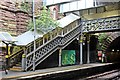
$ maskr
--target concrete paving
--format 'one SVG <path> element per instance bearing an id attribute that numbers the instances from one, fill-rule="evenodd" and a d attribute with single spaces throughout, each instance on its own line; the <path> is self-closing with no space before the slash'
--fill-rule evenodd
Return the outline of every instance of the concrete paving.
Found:
<path id="1" fill-rule="evenodd" d="M 30 77 L 28 78 L 32 77 L 30 78 L 37 76 L 42 76 L 50 74 L 62 73 L 63 72 L 72 71 L 82 69 L 90 68 L 95 67 L 109 65 L 113 63 L 92 63 L 90 64 L 76 65 L 63 67 L 59 67 L 51 68 L 43 69 L 32 71 L 22 72 L 8 71 L 8 72 L 7 76 L 4 71 L 2 71 L 0 72 L 1 76 L 0 74 L 2 80 L 15 79 L 20 79 Z"/>

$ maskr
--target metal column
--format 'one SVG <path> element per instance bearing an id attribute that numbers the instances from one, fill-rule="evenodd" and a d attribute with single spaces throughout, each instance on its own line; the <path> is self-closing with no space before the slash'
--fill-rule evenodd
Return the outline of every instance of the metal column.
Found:
<path id="1" fill-rule="evenodd" d="M 90 35 L 87 35 L 87 62 L 89 65 L 90 61 Z"/>
<path id="2" fill-rule="evenodd" d="M 59 49 L 59 68 L 61 65 L 61 61 L 62 49 Z"/>
<path id="3" fill-rule="evenodd" d="M 24 46 L 24 54 L 22 56 L 22 71 L 26 71 L 26 50 Z"/>
<path id="4" fill-rule="evenodd" d="M 8 49 L 8 45 L 10 45 L 6 43 L 6 57 L 5 55 L 6 59 L 6 69 L 8 70 L 10 65 L 9 62 L 9 56 L 8 51 L 9 53 Z"/>
<path id="5" fill-rule="evenodd" d="M 33 18 L 34 30 L 34 48 L 33 61 L 33 71 L 35 71 L 35 56 L 36 44 L 35 40 L 36 36 L 36 29 L 35 22 L 35 18 L 34 7 L 35 9 L 34 4 L 34 0 L 31 1 L 33 1 L 32 5 L 33 9 L 32 8 L 33 12 Z"/>
<path id="6" fill-rule="evenodd" d="M 80 40 L 80 64 L 83 64 L 83 42 L 82 37 L 83 37 L 81 33 Z"/>
<path id="7" fill-rule="evenodd" d="M 5 74 L 8 74 L 9 66 L 10 68 L 10 62 L 9 53 L 8 46 L 9 48 L 9 43 L 7 43 L 3 41 L 2 41 L 5 45 L 6 43 L 6 50 L 5 59 L 6 57 L 5 64 Z"/>

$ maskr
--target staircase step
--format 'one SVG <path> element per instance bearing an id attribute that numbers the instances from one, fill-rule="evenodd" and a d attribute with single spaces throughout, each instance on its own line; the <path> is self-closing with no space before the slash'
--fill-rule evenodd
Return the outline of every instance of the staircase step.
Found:
<path id="1" fill-rule="evenodd" d="M 13 66 L 13 67 L 9 69 L 12 71 L 22 71 L 22 68 L 21 67 Z"/>

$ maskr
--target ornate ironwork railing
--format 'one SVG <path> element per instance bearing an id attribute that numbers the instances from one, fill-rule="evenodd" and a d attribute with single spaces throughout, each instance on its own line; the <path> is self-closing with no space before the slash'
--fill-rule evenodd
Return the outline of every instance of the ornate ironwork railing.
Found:
<path id="1" fill-rule="evenodd" d="M 62 36 L 60 35 L 57 36 L 52 40 L 46 44 L 37 48 L 35 52 L 35 66 L 39 65 L 40 63 L 55 51 L 60 47 L 64 48 L 66 46 L 70 43 L 80 35 L 81 29 L 82 27 L 82 31 L 83 33 L 85 32 L 89 32 L 87 33 L 94 32 L 92 33 L 97 32 L 112 31 L 116 30 L 120 30 L 120 25 L 119 27 L 120 21 L 120 17 L 118 16 L 114 17 L 112 17 L 99 19 L 84 21 L 82 21 L 81 26 L 80 28 L 80 25 L 77 26 L 66 34 Z M 33 54 L 34 52 L 33 51 L 27 55 L 27 61 L 26 70 L 33 65 Z"/>
<path id="2" fill-rule="evenodd" d="M 116 31 L 120 30 L 120 16 L 113 16 L 115 17 L 104 18 L 92 20 L 84 21 L 82 22 L 83 32 L 95 33 L 98 32 L 103 32 L 110 31 L 108 32 L 112 31 Z"/>
<path id="3" fill-rule="evenodd" d="M 35 66 L 39 65 L 40 63 L 55 51 L 60 47 L 64 48 L 66 46 L 79 36 L 80 32 L 80 28 L 78 24 L 77 26 L 70 31 L 64 35 L 59 35 L 57 36 L 52 40 L 46 44 L 39 47 L 35 50 Z M 32 66 L 33 64 L 33 57 L 34 51 L 30 52 L 26 57 L 27 59 L 26 64 L 27 62 L 26 66 L 26 70 Z"/>
<path id="4" fill-rule="evenodd" d="M 62 47 L 60 48 L 64 48 L 79 36 L 82 35 L 79 33 L 83 32 L 81 33 L 87 33 L 85 32 L 90 33 L 102 32 L 107 31 L 116 31 L 120 30 L 120 16 L 113 16 L 115 17 L 104 18 L 92 20 L 82 21 L 81 22 L 78 26 L 78 24 L 76 25 L 71 26 L 73 27 L 65 27 L 70 29 L 65 30 L 66 33 L 63 36 L 61 32 L 60 34 L 58 33 L 52 32 L 56 34 L 54 35 L 50 35 L 50 37 L 53 37 L 49 39 L 48 37 L 48 41 L 44 41 L 44 39 L 38 39 L 37 47 L 35 51 L 35 66 L 37 66 L 44 60 L 59 48 Z M 34 55 L 33 47 L 33 43 L 29 44 L 32 45 L 27 48 L 28 49 L 26 55 L 26 70 L 30 69 L 31 67 L 32 69 L 33 61 L 33 53 Z"/>

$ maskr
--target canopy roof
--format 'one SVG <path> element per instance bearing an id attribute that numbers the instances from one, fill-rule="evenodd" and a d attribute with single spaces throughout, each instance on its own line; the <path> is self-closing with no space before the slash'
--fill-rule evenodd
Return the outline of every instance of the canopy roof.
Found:
<path id="1" fill-rule="evenodd" d="M 34 31 L 28 31 L 16 37 L 17 42 L 14 43 L 19 46 L 24 46 L 34 41 Z M 41 35 L 36 32 L 35 35 L 35 39 L 42 37 L 44 36 L 42 35 Z"/>
<path id="2" fill-rule="evenodd" d="M 6 45 L 2 42 L 0 42 L 0 47 L 6 47 Z"/>
<path id="3" fill-rule="evenodd" d="M 70 24 L 71 23 L 78 19 L 80 19 L 80 17 L 71 13 L 72 14 L 70 14 L 59 20 L 58 19 L 59 27 L 63 28 Z"/>
<path id="4" fill-rule="evenodd" d="M 16 40 L 7 32 L 0 32 L 0 41 L 11 42 L 15 42 Z"/>
<path id="5" fill-rule="evenodd" d="M 15 39 L 7 32 L 0 32 L 0 40 L 3 41 L 12 42 L 16 42 L 14 43 L 18 46 L 25 46 L 34 41 L 34 31 L 28 31 L 16 37 L 16 39 Z M 70 15 L 66 16 L 63 18 L 59 20 L 58 19 L 59 25 L 59 27 L 64 28 L 65 27 L 76 20 L 80 18 L 80 17 L 73 14 L 68 14 Z M 43 37 L 43 35 L 39 34 L 36 32 L 35 35 L 35 40 L 38 38 Z"/>

